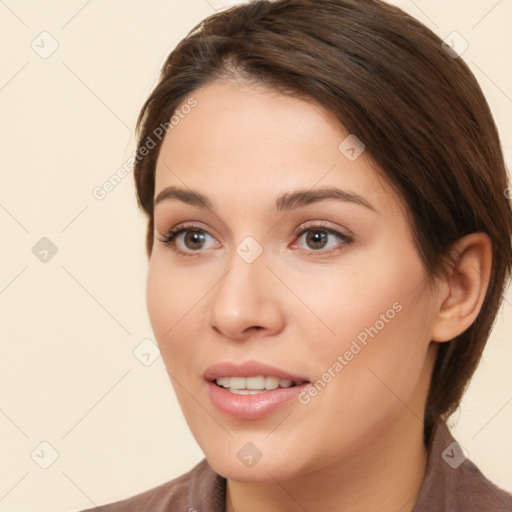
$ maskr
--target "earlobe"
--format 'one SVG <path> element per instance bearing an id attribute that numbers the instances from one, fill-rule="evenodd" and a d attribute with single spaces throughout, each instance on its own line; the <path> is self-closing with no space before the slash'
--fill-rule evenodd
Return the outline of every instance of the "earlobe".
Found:
<path id="1" fill-rule="evenodd" d="M 454 244 L 453 253 L 455 265 L 444 282 L 445 286 L 439 287 L 445 292 L 437 296 L 438 302 L 432 327 L 431 340 L 438 342 L 448 341 L 454 338 L 469 328 L 478 315 L 484 300 L 490 278 L 492 263 L 492 243 L 487 233 L 472 233 L 461 238 Z"/>

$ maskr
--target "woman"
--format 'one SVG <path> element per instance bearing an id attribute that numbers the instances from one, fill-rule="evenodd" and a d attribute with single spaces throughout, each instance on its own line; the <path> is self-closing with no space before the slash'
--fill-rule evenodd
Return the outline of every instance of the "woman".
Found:
<path id="1" fill-rule="evenodd" d="M 485 478 L 450 434 L 444 422 L 456 408 L 477 365 L 497 313 L 510 272 L 512 220 L 506 170 L 494 121 L 476 80 L 458 54 L 423 25 L 395 7 L 376 0 L 260 0 L 212 15 L 195 28 L 167 58 L 159 83 L 141 109 L 134 173 L 139 203 L 148 218 L 146 246 L 149 262 L 146 302 L 152 327 L 187 423 L 206 458 L 189 473 L 139 495 L 100 508 L 105 511 L 213 511 L 368 510 L 413 512 L 438 511 L 512 511 L 512 496 Z"/>

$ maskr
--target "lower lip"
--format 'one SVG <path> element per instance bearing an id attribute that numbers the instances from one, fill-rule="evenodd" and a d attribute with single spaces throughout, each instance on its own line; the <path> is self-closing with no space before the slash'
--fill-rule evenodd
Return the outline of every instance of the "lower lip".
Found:
<path id="1" fill-rule="evenodd" d="M 279 388 L 256 394 L 241 395 L 232 393 L 219 386 L 214 382 L 208 382 L 208 391 L 211 401 L 219 410 L 228 415 L 240 419 L 253 420 L 262 418 L 271 414 L 286 403 L 297 396 L 308 384 L 308 383 L 287 388 Z"/>

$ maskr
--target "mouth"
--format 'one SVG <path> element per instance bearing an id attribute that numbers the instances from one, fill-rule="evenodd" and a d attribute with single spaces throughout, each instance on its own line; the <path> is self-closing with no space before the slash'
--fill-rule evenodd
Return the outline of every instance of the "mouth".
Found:
<path id="1" fill-rule="evenodd" d="M 295 397 L 311 382 L 307 379 L 268 365 L 254 361 L 250 361 L 242 364 L 228 363 L 219 363 L 208 368 L 203 376 L 207 384 L 208 395 L 213 405 L 223 413 L 239 419 L 256 420 L 270 415 L 286 404 L 290 405 Z"/>
<path id="2" fill-rule="evenodd" d="M 306 381 L 301 380 L 297 381 L 271 376 L 259 375 L 261 376 L 247 377 L 229 377 L 225 376 L 219 377 L 212 381 L 218 386 L 226 390 L 231 393 L 242 395 L 258 394 L 274 390 L 280 388 L 288 388 L 303 385 Z"/>

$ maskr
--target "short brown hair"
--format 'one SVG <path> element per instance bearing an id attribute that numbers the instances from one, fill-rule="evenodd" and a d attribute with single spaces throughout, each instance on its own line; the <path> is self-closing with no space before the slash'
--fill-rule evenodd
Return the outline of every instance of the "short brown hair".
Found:
<path id="1" fill-rule="evenodd" d="M 456 408 L 476 368 L 496 317 L 511 268 L 512 213 L 507 195 L 508 179 L 497 130 L 488 105 L 476 79 L 464 61 L 445 51 L 441 39 L 425 26 L 401 10 L 379 0 L 259 0 L 215 13 L 194 27 L 168 57 L 162 69 L 159 82 L 144 104 L 137 121 L 139 151 L 157 127 L 169 120 L 179 106 L 194 90 L 225 77 L 243 78 L 300 98 L 314 100 L 336 116 L 341 125 L 364 142 L 368 153 L 383 175 L 407 206 L 407 215 L 417 248 L 430 279 L 445 273 L 449 249 L 460 237 L 473 232 L 486 232 L 491 239 L 493 249 L 491 277 L 480 313 L 471 326 L 451 341 L 440 344 L 431 382 L 425 414 L 425 438 L 427 442 L 437 421 L 448 417 Z M 155 148 L 133 166 L 138 202 L 148 218 L 146 250 L 150 258 L 153 244 L 153 204 L 156 162 L 161 144 L 161 138 Z"/>

